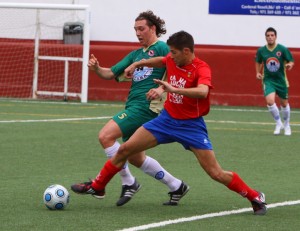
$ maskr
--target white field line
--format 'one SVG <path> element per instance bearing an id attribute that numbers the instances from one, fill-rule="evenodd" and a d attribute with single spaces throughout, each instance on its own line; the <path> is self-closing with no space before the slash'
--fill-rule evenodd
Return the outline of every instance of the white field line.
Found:
<path id="1" fill-rule="evenodd" d="M 88 106 L 117 106 L 124 107 L 125 104 L 121 102 L 122 103 L 88 103 L 84 104 L 79 102 L 55 102 L 41 101 L 23 100 L 5 99 L 1 99 L 0 97 L 0 102 L 10 102 L 19 103 L 38 104 L 55 104 L 60 105 L 64 104 L 69 105 Z M 230 108 L 226 108 L 230 106 L 218 106 L 221 108 L 214 108 L 214 106 L 212 106 L 211 110 L 220 111 L 227 111 L 246 112 L 260 112 L 269 113 L 267 109 L 248 109 Z M 294 114 L 300 114 L 300 111 L 295 111 L 292 109 L 291 113 Z"/>
<path id="2" fill-rule="evenodd" d="M 88 103 L 72 102 L 52 102 L 42 101 L 18 100 L 11 100 L 3 99 L 5 100 L 0 99 L 0 102 L 4 102 L 21 103 L 35 104 L 39 104 L 60 105 L 68 105 L 85 106 L 117 106 L 124 107 L 125 104 L 123 103 Z"/>
<path id="3" fill-rule="evenodd" d="M 0 121 L 0 123 L 26 123 L 45 122 L 58 122 L 75 121 L 94 120 L 110 119 L 113 116 L 104 116 L 102 117 L 94 117 L 76 118 L 70 118 L 52 119 L 46 119 L 28 120 L 8 120 Z M 262 122 L 251 122 L 233 121 L 209 120 L 205 120 L 205 122 L 210 123 L 218 123 L 237 124 L 246 124 L 265 125 L 274 125 L 274 123 Z M 300 124 L 297 124 L 291 123 L 292 126 L 300 126 Z"/>
<path id="4" fill-rule="evenodd" d="M 246 124 L 261 125 L 274 125 L 274 121 L 273 123 L 269 122 L 250 122 L 234 121 L 230 121 L 214 120 L 205 120 L 206 123 L 220 123 L 235 124 Z M 292 123 L 291 122 L 291 126 L 300 126 L 300 124 Z"/>
<path id="5" fill-rule="evenodd" d="M 92 120 L 95 120 L 108 119 L 113 118 L 110 116 L 106 116 L 102 117 L 95 117 L 77 118 L 70 118 L 54 119 L 50 119 L 32 120 L 14 120 L 0 121 L 0 123 L 20 123 L 43 122 L 57 122 L 74 121 Z"/>
<path id="6" fill-rule="evenodd" d="M 242 209 L 227 211 L 218 212 L 214 213 L 200 215 L 196 216 L 179 218 L 178 219 L 163 221 L 155 223 L 152 223 L 144 225 L 128 228 L 123 229 L 118 231 L 132 231 L 147 230 L 153 228 L 161 227 L 173 224 L 188 222 L 210 218 L 226 216 L 230 215 L 243 213 L 252 211 L 252 208 L 242 208 Z M 300 200 L 296 200 L 298 201 L 289 201 L 271 204 L 267 205 L 268 209 L 273 208 L 284 206 L 296 205 L 300 204 Z"/>

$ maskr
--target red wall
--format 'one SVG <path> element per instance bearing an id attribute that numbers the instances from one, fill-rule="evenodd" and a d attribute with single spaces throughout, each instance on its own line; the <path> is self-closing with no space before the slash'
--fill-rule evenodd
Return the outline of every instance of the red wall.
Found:
<path id="1" fill-rule="evenodd" d="M 213 79 L 213 84 L 214 88 L 211 93 L 211 101 L 213 105 L 217 105 L 266 106 L 262 92 L 261 81 L 256 79 L 255 68 L 255 63 L 254 59 L 257 47 L 239 47 L 217 46 L 196 46 L 195 54 L 208 63 L 212 69 Z M 118 83 L 111 81 L 102 80 L 93 73 L 89 74 L 89 100 L 126 100 L 129 87 L 129 83 Z M 130 51 L 139 47 L 139 45 L 134 43 L 115 43 L 110 42 L 106 43 L 99 43 L 91 45 L 90 53 L 96 56 L 101 66 L 109 67 L 117 62 L 125 56 Z M 298 78 L 300 71 L 300 66 L 297 61 L 300 60 L 300 49 L 291 49 L 296 63 L 292 71 L 288 71 L 288 77 L 290 84 L 290 101 L 291 107 L 300 108 L 300 82 Z"/>
<path id="2" fill-rule="evenodd" d="M 204 46 L 196 45 L 195 54 L 205 61 L 211 66 L 213 77 L 213 84 L 214 88 L 211 93 L 211 102 L 215 105 L 222 105 L 261 106 L 265 106 L 265 102 L 262 94 L 261 82 L 255 78 L 255 65 L 254 58 L 257 48 L 253 47 Z M 34 51 L 33 46 L 33 42 L 15 43 L 11 43 L 0 41 L 0 96 L 11 97 L 26 97 L 31 98 L 32 91 L 33 62 L 32 57 Z M 101 79 L 92 72 L 89 72 L 89 79 L 88 100 L 102 100 L 125 101 L 130 87 L 130 83 L 118 83 L 114 81 L 109 81 Z M 140 44 L 134 43 L 106 42 L 91 42 L 90 54 L 94 54 L 98 59 L 101 66 L 110 67 L 120 60 L 127 54 L 134 49 L 138 48 Z M 64 68 L 63 63 L 50 61 L 40 61 L 39 70 L 39 90 L 47 90 L 62 91 L 63 87 L 63 80 Z M 290 105 L 295 108 L 300 108 L 300 82 L 298 78 L 300 71 L 300 48 L 291 50 L 295 59 L 296 64 L 292 71 L 288 71 L 288 76 L 290 83 Z M 82 47 L 78 45 L 52 44 L 42 44 L 40 54 L 47 55 L 65 56 L 75 52 L 75 57 L 81 56 Z M 74 62 L 70 64 L 69 83 L 69 90 L 75 92 L 80 92 L 81 86 L 81 63 Z M 16 68 L 20 68 L 21 71 L 16 76 Z"/>

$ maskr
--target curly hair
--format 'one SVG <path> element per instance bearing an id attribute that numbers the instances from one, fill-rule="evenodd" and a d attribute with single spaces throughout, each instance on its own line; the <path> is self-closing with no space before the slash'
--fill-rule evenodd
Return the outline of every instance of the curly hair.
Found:
<path id="1" fill-rule="evenodd" d="M 147 22 L 147 24 L 149 27 L 155 25 L 156 29 L 156 33 L 157 37 L 159 37 L 163 34 L 166 34 L 165 21 L 159 17 L 155 15 L 152 11 L 148 10 L 148 11 L 143 12 L 139 14 L 139 16 L 134 20 L 137 21 L 144 20 L 144 18 Z"/>

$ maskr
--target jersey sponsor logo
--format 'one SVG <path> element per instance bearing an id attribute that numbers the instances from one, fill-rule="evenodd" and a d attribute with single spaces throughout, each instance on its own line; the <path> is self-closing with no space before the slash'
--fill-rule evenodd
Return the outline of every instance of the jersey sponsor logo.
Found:
<path id="1" fill-rule="evenodd" d="M 276 72 L 278 71 L 280 67 L 280 63 L 278 59 L 274 57 L 270 57 L 272 58 L 267 59 L 266 64 L 266 68 L 267 66 L 268 71 L 272 72 Z"/>
<path id="2" fill-rule="evenodd" d="M 133 81 L 138 82 L 148 78 L 153 72 L 153 68 L 151 67 L 138 67 L 140 68 L 136 68 L 133 74 Z"/>
<path id="3" fill-rule="evenodd" d="M 148 55 L 151 57 L 153 57 L 155 54 L 153 50 L 149 50 Z"/>
<path id="4" fill-rule="evenodd" d="M 184 78 L 180 77 L 178 81 L 177 80 L 175 75 L 171 76 L 170 77 L 170 83 L 173 87 L 180 88 L 184 88 L 186 84 L 186 80 Z M 174 93 L 170 93 L 169 96 L 169 101 L 176 104 L 183 104 L 183 95 L 178 94 Z"/>

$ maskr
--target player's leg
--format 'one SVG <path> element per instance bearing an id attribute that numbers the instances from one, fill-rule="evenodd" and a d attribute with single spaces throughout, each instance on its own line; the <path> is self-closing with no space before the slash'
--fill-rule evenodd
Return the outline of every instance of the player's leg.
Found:
<path id="1" fill-rule="evenodd" d="M 139 168 L 145 173 L 164 184 L 168 187 L 171 192 L 173 192 L 179 189 L 180 189 L 181 185 L 182 185 L 182 181 L 179 179 L 170 174 L 167 170 L 162 167 L 159 162 L 151 157 L 145 155 L 145 152 L 140 152 L 142 153 L 139 153 L 129 157 L 128 160 L 130 163 Z M 121 206 L 125 204 L 131 200 L 134 195 L 141 187 L 137 181 L 132 185 L 123 185 L 122 187 L 122 191 L 119 199 L 116 204 L 117 206 Z M 179 201 L 179 199 L 175 204 L 175 202 L 171 205 L 177 205 Z"/>
<path id="2" fill-rule="evenodd" d="M 166 170 L 158 161 L 153 158 L 149 156 L 144 155 L 142 159 L 140 155 L 134 155 L 128 159 L 130 163 L 138 167 L 145 173 L 164 184 L 169 188 L 170 194 L 179 190 L 180 191 L 182 187 L 184 187 L 188 188 L 183 181 L 175 177 Z M 172 203 L 164 203 L 164 205 L 178 205 L 179 201 L 181 197 L 177 199 L 179 200 L 173 200 Z"/>
<path id="3" fill-rule="evenodd" d="M 74 192 L 82 194 L 90 194 L 100 199 L 105 196 L 105 187 L 116 174 L 121 171 L 127 160 L 131 156 L 136 155 L 146 149 L 155 146 L 157 142 L 155 138 L 152 134 L 142 127 L 140 127 L 131 137 L 131 138 L 120 146 L 116 154 L 110 159 L 106 162 L 101 170 L 94 180 L 88 182 L 77 184 L 72 185 L 71 188 Z"/>
<path id="4" fill-rule="evenodd" d="M 163 183 L 168 186 L 171 191 L 177 190 L 181 186 L 182 181 L 178 179 L 173 176 L 167 171 L 154 159 L 150 157 L 146 156 L 144 151 L 143 151 L 128 158 L 130 163 L 139 168 L 145 173 L 149 175 Z M 141 125 L 150 120 L 157 117 L 157 114 L 150 111 L 148 109 L 131 107 L 117 114 L 113 119 L 118 125 L 121 129 L 123 136 L 124 141 L 128 140 L 131 136 Z M 129 201 L 134 194 L 139 190 L 140 186 L 136 180 L 131 184 L 123 184 L 120 198 L 117 203 L 118 207 L 119 206 L 123 205 Z"/>
<path id="5" fill-rule="evenodd" d="M 145 155 L 145 152 L 142 152 L 142 154 L 136 155 L 131 156 L 128 160 L 130 163 L 137 167 L 142 171 L 148 175 L 159 181 L 164 184 L 168 187 L 170 191 L 174 191 L 178 189 L 180 186 L 182 181 L 179 179 L 170 174 L 158 161 L 153 158 L 149 156 Z"/>
<path id="6" fill-rule="evenodd" d="M 176 178 L 172 175 L 165 169 L 154 159 L 148 156 L 147 155 L 140 168 L 143 171 L 147 174 L 153 177 L 161 182 L 165 184 L 169 187 L 169 194 L 170 199 L 166 202 L 162 205 L 169 205 L 174 206 L 178 205 L 180 200 L 189 190 L 189 186 L 180 179 Z M 164 110 L 160 115 L 160 116 L 144 124 L 143 127 L 151 133 L 155 137 L 157 144 L 162 144 L 166 143 L 175 142 L 175 141 L 170 134 L 172 134 L 175 123 L 173 126 L 170 122 L 170 118 Z"/>
<path id="7" fill-rule="evenodd" d="M 149 132 L 145 129 L 141 127 L 141 128 L 137 130 L 129 140 L 121 145 L 115 155 L 105 163 L 103 167 L 98 174 L 95 179 L 91 181 L 72 185 L 71 188 L 74 192 L 81 194 L 90 194 L 99 199 L 104 198 L 105 194 L 105 187 L 109 182 L 117 173 L 121 171 L 127 160 L 130 156 L 137 155 L 145 149 L 149 148 L 156 145 L 156 140 L 154 136 Z"/>
<path id="8" fill-rule="evenodd" d="M 291 136 L 290 119 L 290 113 L 291 111 L 290 106 L 288 100 L 288 87 L 281 87 L 278 91 L 278 95 L 280 99 L 281 110 L 283 118 L 284 134 L 289 136 L 290 134 Z"/>
<path id="9" fill-rule="evenodd" d="M 121 137 L 122 137 L 122 132 L 119 125 L 113 120 L 111 120 L 107 123 L 106 123 L 99 133 L 99 141 L 103 148 L 105 153 L 109 159 L 113 157 L 117 152 L 120 146 L 120 143 L 116 140 Z M 127 162 L 123 167 L 123 168 L 119 173 L 121 177 L 122 185 L 133 185 L 136 181 L 130 171 Z"/>
<path id="10" fill-rule="evenodd" d="M 234 172 L 224 171 L 219 164 L 216 159 L 213 150 L 207 150 L 191 148 L 201 166 L 210 177 L 214 180 L 225 185 L 231 190 L 236 192 L 242 196 L 247 198 L 251 203 L 253 207 L 255 215 L 264 215 L 266 212 L 265 199 L 264 194 L 255 190 L 251 188 L 240 178 L 238 174 Z"/>
<path id="11" fill-rule="evenodd" d="M 282 128 L 283 130 L 283 125 L 281 119 L 279 110 L 276 104 L 275 99 L 276 95 L 274 86 L 271 83 L 267 82 L 264 85 L 264 91 L 265 99 L 267 104 L 268 110 L 275 121 L 276 123 L 275 129 L 273 133 L 275 135 L 279 135 L 281 130 Z"/>
<path id="12" fill-rule="evenodd" d="M 92 182 L 91 186 L 93 190 L 98 191 L 105 191 L 106 184 L 112 179 L 114 175 L 120 171 L 130 156 L 136 155 L 146 149 L 156 146 L 157 142 L 154 136 L 148 131 L 141 126 L 131 137 L 130 139 L 121 145 L 117 152 L 111 159 L 106 162 L 101 170 L 97 176 Z"/>
<path id="13" fill-rule="evenodd" d="M 290 115 L 291 111 L 290 106 L 288 102 L 289 101 L 285 99 L 281 99 L 281 110 L 283 117 L 284 124 L 283 122 L 284 128 L 284 134 L 290 136 L 292 132 L 291 133 L 290 120 Z"/>
<path id="14" fill-rule="evenodd" d="M 192 151 L 196 157 L 199 163 L 208 175 L 213 179 L 223 184 L 232 190 L 247 198 L 251 201 L 255 214 L 265 214 L 266 210 L 263 193 L 259 193 L 247 186 L 242 180 L 236 173 L 223 170 L 216 159 L 215 156 L 212 145 L 208 136 L 206 125 L 203 118 L 201 116 L 200 118 L 191 120 L 183 121 L 177 121 L 177 126 L 181 127 L 174 129 L 173 134 L 179 142 L 183 145 L 185 149 Z"/>

